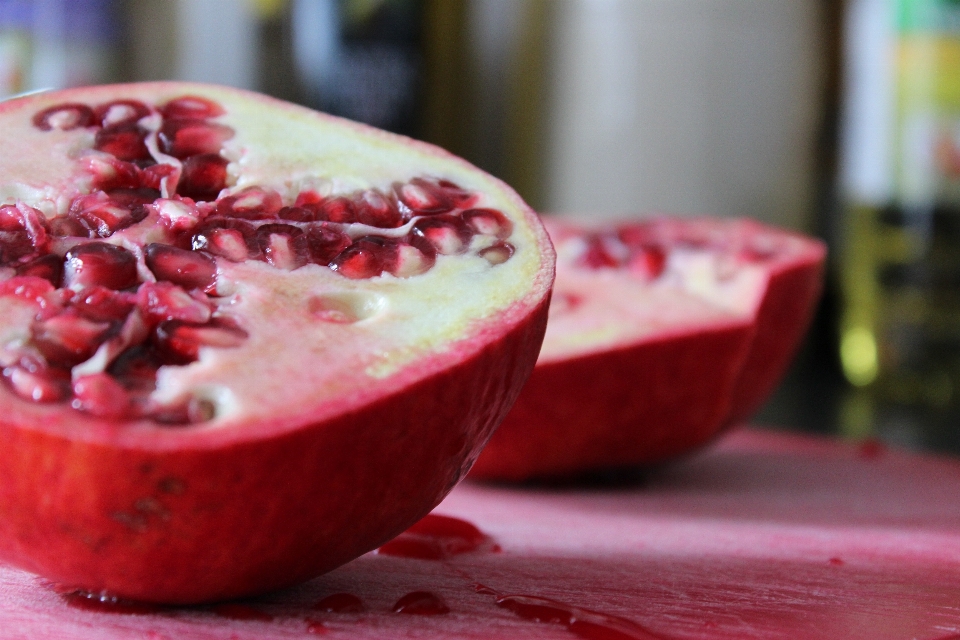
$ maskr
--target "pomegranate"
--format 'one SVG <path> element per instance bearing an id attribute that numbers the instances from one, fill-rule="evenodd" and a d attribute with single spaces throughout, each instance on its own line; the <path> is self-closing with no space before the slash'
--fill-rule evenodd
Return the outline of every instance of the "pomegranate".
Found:
<path id="1" fill-rule="evenodd" d="M 825 248 L 819 241 L 746 220 L 660 218 L 594 229 L 555 219 L 546 223 L 558 251 L 558 269 L 547 334 L 535 371 L 516 404 L 481 455 L 471 474 L 476 478 L 506 480 L 568 476 L 612 468 L 661 462 L 701 446 L 729 425 L 750 416 L 768 396 L 787 367 L 807 327 L 820 292 Z"/>
<path id="2" fill-rule="evenodd" d="M 535 215 L 507 186 L 439 149 L 248 92 L 194 84 L 158 83 L 96 87 L 41 94 L 0 105 L 0 559 L 64 585 L 139 601 L 185 603 L 221 600 L 283 587 L 321 574 L 389 540 L 430 511 L 465 474 L 533 368 L 545 327 L 553 270 L 553 247 Z"/>

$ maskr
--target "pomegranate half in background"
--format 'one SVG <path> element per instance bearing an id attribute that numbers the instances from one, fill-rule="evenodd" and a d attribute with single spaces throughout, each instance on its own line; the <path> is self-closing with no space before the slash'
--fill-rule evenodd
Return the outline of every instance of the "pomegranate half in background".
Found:
<path id="1" fill-rule="evenodd" d="M 785 371 L 808 326 L 821 291 L 825 247 L 821 242 L 745 219 L 657 219 L 592 228 L 561 219 L 544 220 L 558 254 L 556 280 L 546 338 L 534 372 L 516 404 L 481 455 L 470 476 L 480 479 L 509 480 L 570 477 L 607 469 L 659 463 L 701 447 L 726 427 L 750 416 L 770 394 Z"/>

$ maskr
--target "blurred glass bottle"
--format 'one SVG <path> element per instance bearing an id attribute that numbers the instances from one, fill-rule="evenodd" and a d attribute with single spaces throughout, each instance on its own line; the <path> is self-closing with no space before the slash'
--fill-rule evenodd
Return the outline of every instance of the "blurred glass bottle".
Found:
<path id="1" fill-rule="evenodd" d="M 25 91 L 109 82 L 116 78 L 116 54 L 118 38 L 117 9 L 115 0 L 0 0 L 0 98 Z"/>
<path id="2" fill-rule="evenodd" d="M 866 392 L 859 395 L 847 423 L 848 431 L 866 431 L 880 419 L 877 409 L 882 406 L 914 407 L 944 413 L 957 407 L 960 394 L 960 0 L 848 0 L 846 11 L 843 121 L 840 152 L 843 237 L 840 271 L 844 305 L 840 325 L 840 356 L 846 379 Z"/>

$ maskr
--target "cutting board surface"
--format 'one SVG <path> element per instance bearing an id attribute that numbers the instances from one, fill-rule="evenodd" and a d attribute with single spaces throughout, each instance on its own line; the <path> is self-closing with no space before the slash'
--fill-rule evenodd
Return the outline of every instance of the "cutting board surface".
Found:
<path id="1" fill-rule="evenodd" d="M 302 586 L 255 600 L 218 607 L 167 609 L 126 604 L 104 605 L 69 594 L 30 574 L 0 566 L 0 638 L 227 640 L 298 638 L 566 638 L 672 640 L 719 638 L 913 640 L 960 640 L 960 461 L 759 430 L 741 430 L 728 435 L 708 451 L 637 480 L 604 485 L 514 488 L 463 483 L 434 512 L 470 522 L 490 537 L 472 551 L 446 546 L 440 559 L 410 557 L 423 553 L 370 554 Z"/>

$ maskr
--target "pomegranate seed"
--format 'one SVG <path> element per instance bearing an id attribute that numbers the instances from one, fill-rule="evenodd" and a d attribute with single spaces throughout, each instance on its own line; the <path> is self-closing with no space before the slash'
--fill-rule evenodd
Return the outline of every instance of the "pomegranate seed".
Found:
<path id="1" fill-rule="evenodd" d="M 351 245 L 351 239 L 343 232 L 330 228 L 322 223 L 307 228 L 305 235 L 310 262 L 327 267 L 334 258 Z"/>
<path id="2" fill-rule="evenodd" d="M 471 193 L 449 180 L 441 179 L 436 182 L 438 188 L 443 190 L 445 196 L 453 202 L 456 208 L 466 208 L 470 207 L 476 202 L 477 198 L 476 194 Z"/>
<path id="3" fill-rule="evenodd" d="M 220 216 L 254 220 L 275 219 L 282 206 L 281 196 L 276 192 L 255 187 L 250 187 L 234 195 L 220 199 L 217 203 L 217 212 Z"/>
<path id="4" fill-rule="evenodd" d="M 78 313 L 91 320 L 103 322 L 123 322 L 137 303 L 135 294 L 115 291 L 98 285 L 80 291 L 69 301 L 69 305 Z"/>
<path id="5" fill-rule="evenodd" d="M 200 119 L 176 119 L 165 121 L 159 133 L 160 150 L 169 155 L 181 159 L 200 154 L 218 154 L 224 142 L 234 136 L 234 130 L 227 126 L 214 123 L 210 123 Z"/>
<path id="6" fill-rule="evenodd" d="M 206 324 L 193 324 L 177 320 L 163 321 L 157 327 L 154 335 L 159 354 L 168 362 L 174 364 L 184 364 L 196 361 L 199 356 L 199 349 L 204 346 L 219 348 L 233 348 L 241 345 L 248 335 L 245 331 L 219 318 L 215 318 Z"/>
<path id="7" fill-rule="evenodd" d="M 119 230 L 130 226 L 146 217 L 147 213 L 143 205 L 145 200 L 149 202 L 154 192 L 150 190 L 118 190 L 110 194 L 100 191 L 74 199 L 67 215 L 80 222 L 82 226 L 88 230 L 91 236 L 105 238 Z"/>
<path id="8" fill-rule="evenodd" d="M 351 279 L 361 279 L 377 276 L 394 268 L 396 260 L 396 243 L 377 236 L 364 236 L 356 240 L 330 262 L 330 268 Z"/>
<path id="9" fill-rule="evenodd" d="M 643 248 L 651 245 L 658 240 L 653 235 L 651 226 L 644 224 L 633 224 L 635 225 L 624 226 L 618 229 L 617 234 L 618 239 L 625 245 L 630 248 Z"/>
<path id="10" fill-rule="evenodd" d="M 31 259 L 46 248 L 47 242 L 46 220 L 42 213 L 31 207 L 21 204 L 0 206 L 0 265 L 11 265 L 17 262 L 23 262 Z"/>
<path id="11" fill-rule="evenodd" d="M 432 245 L 438 254 L 451 255 L 460 254 L 466 251 L 469 245 L 473 232 L 460 218 L 450 215 L 439 215 L 419 220 L 414 224 L 413 233 L 421 237 Z"/>
<path id="12" fill-rule="evenodd" d="M 19 364 L 5 367 L 2 372 L 3 376 L 16 394 L 22 398 L 40 403 L 64 401 L 71 393 L 69 371 L 48 367 L 39 362 L 27 363 L 22 358 Z"/>
<path id="13" fill-rule="evenodd" d="M 137 291 L 137 303 L 147 321 L 153 323 L 171 320 L 178 320 L 190 323 L 203 324 L 210 320 L 212 311 L 211 306 L 202 294 L 198 294 L 201 299 L 192 296 L 182 288 L 169 282 L 143 283 Z"/>
<path id="14" fill-rule="evenodd" d="M 653 246 L 649 246 L 637 251 L 630 257 L 629 266 L 630 271 L 640 276 L 646 280 L 652 280 L 658 278 L 665 270 L 667 259 L 667 254 L 661 247 Z"/>
<path id="15" fill-rule="evenodd" d="M 109 323 L 91 321 L 75 313 L 66 312 L 41 322 L 35 322 L 31 328 L 32 343 L 50 364 L 69 368 L 90 358 L 105 338 L 111 327 Z"/>
<path id="16" fill-rule="evenodd" d="M 157 279 L 171 282 L 187 289 L 208 289 L 214 284 L 216 273 L 216 264 L 214 260 L 205 254 L 181 249 L 173 246 L 156 243 L 151 243 L 145 247 L 144 252 L 146 265 L 153 272 Z"/>
<path id="17" fill-rule="evenodd" d="M 146 146 L 145 141 L 146 131 L 137 125 L 123 125 L 115 127 L 105 128 L 97 132 L 94 143 L 94 148 L 114 156 L 120 160 L 132 162 L 139 160 L 146 160 L 151 158 L 149 151 Z"/>
<path id="18" fill-rule="evenodd" d="M 191 198 L 196 201 L 214 201 L 222 189 L 226 187 L 227 174 L 226 169 L 228 161 L 216 154 L 200 154 L 186 159 L 183 163 L 182 173 L 176 194 Z"/>
<path id="19" fill-rule="evenodd" d="M 162 107 L 161 112 L 164 119 L 194 118 L 199 119 L 216 117 L 225 114 L 224 109 L 218 104 L 212 101 L 202 97 L 187 95 L 171 100 Z"/>
<path id="20" fill-rule="evenodd" d="M 61 286 L 63 271 L 63 260 L 57 254 L 49 254 L 32 260 L 17 267 L 16 272 L 16 276 L 29 276 L 42 278 L 49 281 L 55 287 Z"/>
<path id="21" fill-rule="evenodd" d="M 124 289 L 135 285 L 138 280 L 136 257 L 129 251 L 121 247 L 103 242 L 90 242 L 73 247 L 66 253 L 64 267 L 64 285 L 75 290 L 90 286 L 99 285 L 116 290 Z"/>
<path id="22" fill-rule="evenodd" d="M 192 234 L 189 245 L 194 251 L 206 251 L 216 256 L 221 256 L 234 262 L 239 262 L 258 255 L 259 249 L 256 240 L 256 228 L 251 224 L 241 220 L 217 217 L 204 220 Z"/>
<path id="23" fill-rule="evenodd" d="M 66 216 L 58 216 L 50 221 L 50 234 L 57 237 L 89 237 L 90 233 L 88 229 L 78 220 L 74 218 Z"/>
<path id="24" fill-rule="evenodd" d="M 200 218 L 200 213 L 197 207 L 188 200 L 178 198 L 174 199 L 167 199 L 161 198 L 154 201 L 148 208 L 156 211 L 160 219 L 167 228 L 175 232 L 188 231 L 196 226 Z"/>
<path id="25" fill-rule="evenodd" d="M 94 114 L 92 109 L 86 105 L 77 103 L 66 103 L 50 107 L 35 114 L 32 120 L 34 126 L 43 131 L 58 130 L 65 131 L 90 126 L 94 121 Z"/>
<path id="26" fill-rule="evenodd" d="M 390 269 L 390 273 L 398 277 L 410 277 L 427 271 L 435 264 L 436 254 L 432 246 L 424 242 L 420 247 L 409 244 L 401 243 L 397 245 L 395 262 Z"/>
<path id="27" fill-rule="evenodd" d="M 117 100 L 97 106 L 93 114 L 96 120 L 103 128 L 113 128 L 134 125 L 142 118 L 150 114 L 152 110 L 142 102 L 134 100 Z"/>
<path id="28" fill-rule="evenodd" d="M 142 186 L 159 190 L 164 190 L 164 180 L 170 178 L 176 174 L 176 168 L 171 165 L 165 164 L 154 164 L 143 169 L 140 174 L 140 178 Z"/>
<path id="29" fill-rule="evenodd" d="M 316 214 L 312 211 L 303 207 L 295 206 L 284 206 L 278 212 L 277 217 L 282 220 L 297 222 L 312 222 L 316 220 Z"/>
<path id="30" fill-rule="evenodd" d="M 177 404 L 154 407 L 149 416 L 156 422 L 167 425 L 174 425 L 195 424 L 205 422 L 214 418 L 216 414 L 216 407 L 212 402 L 204 398 L 195 398 Z"/>
<path id="31" fill-rule="evenodd" d="M 116 358 L 107 371 L 126 389 L 132 392 L 143 393 L 148 393 L 154 390 L 156 386 L 156 374 L 162 363 L 155 352 L 144 345 L 135 345 L 125 350 Z"/>
<path id="32" fill-rule="evenodd" d="M 498 265 L 507 261 L 513 254 L 515 250 L 513 246 L 509 243 L 503 242 L 498 242 L 478 252 L 479 256 L 485 258 L 492 265 Z"/>
<path id="33" fill-rule="evenodd" d="M 403 225 L 405 221 L 395 203 L 378 191 L 374 190 L 366 190 L 355 197 L 356 222 L 380 228 L 395 228 Z"/>
<path id="34" fill-rule="evenodd" d="M 257 242 L 265 260 L 273 266 L 287 270 L 292 270 L 304 265 L 309 259 L 309 249 L 302 230 L 292 225 L 284 224 L 268 224 L 257 228 Z"/>
<path id="35" fill-rule="evenodd" d="M 85 168 L 93 176 L 92 187 L 99 190 L 109 190 L 123 188 L 138 188 L 142 186 L 143 180 L 141 169 L 131 162 L 122 161 L 114 157 L 96 156 L 91 155 L 82 159 Z"/>
<path id="36" fill-rule="evenodd" d="M 73 382 L 72 389 L 74 396 L 71 402 L 73 408 L 97 417 L 112 419 L 121 419 L 129 416 L 132 409 L 132 400 L 130 394 L 121 384 L 106 373 L 96 373 L 78 377 Z"/>
<path id="37" fill-rule="evenodd" d="M 494 209 L 482 208 L 465 210 L 461 215 L 466 224 L 478 234 L 493 236 L 501 240 L 508 238 L 512 233 L 513 228 L 511 222 L 500 212 Z"/>
<path id="38" fill-rule="evenodd" d="M 357 221 L 357 217 L 354 203 L 346 197 L 342 196 L 328 199 L 316 205 L 306 204 L 305 208 L 315 212 L 315 220 L 328 221 L 340 223 L 353 223 Z"/>
<path id="39" fill-rule="evenodd" d="M 19 275 L 0 282 L 0 296 L 13 295 L 29 301 L 35 301 L 39 302 L 44 296 L 55 290 L 54 287 L 49 280 L 31 275 Z"/>
<path id="40" fill-rule="evenodd" d="M 407 183 L 396 185 L 395 190 L 400 201 L 415 215 L 429 215 L 449 212 L 454 208 L 455 202 L 447 196 L 444 190 L 437 185 L 424 179 L 416 178 Z"/>

